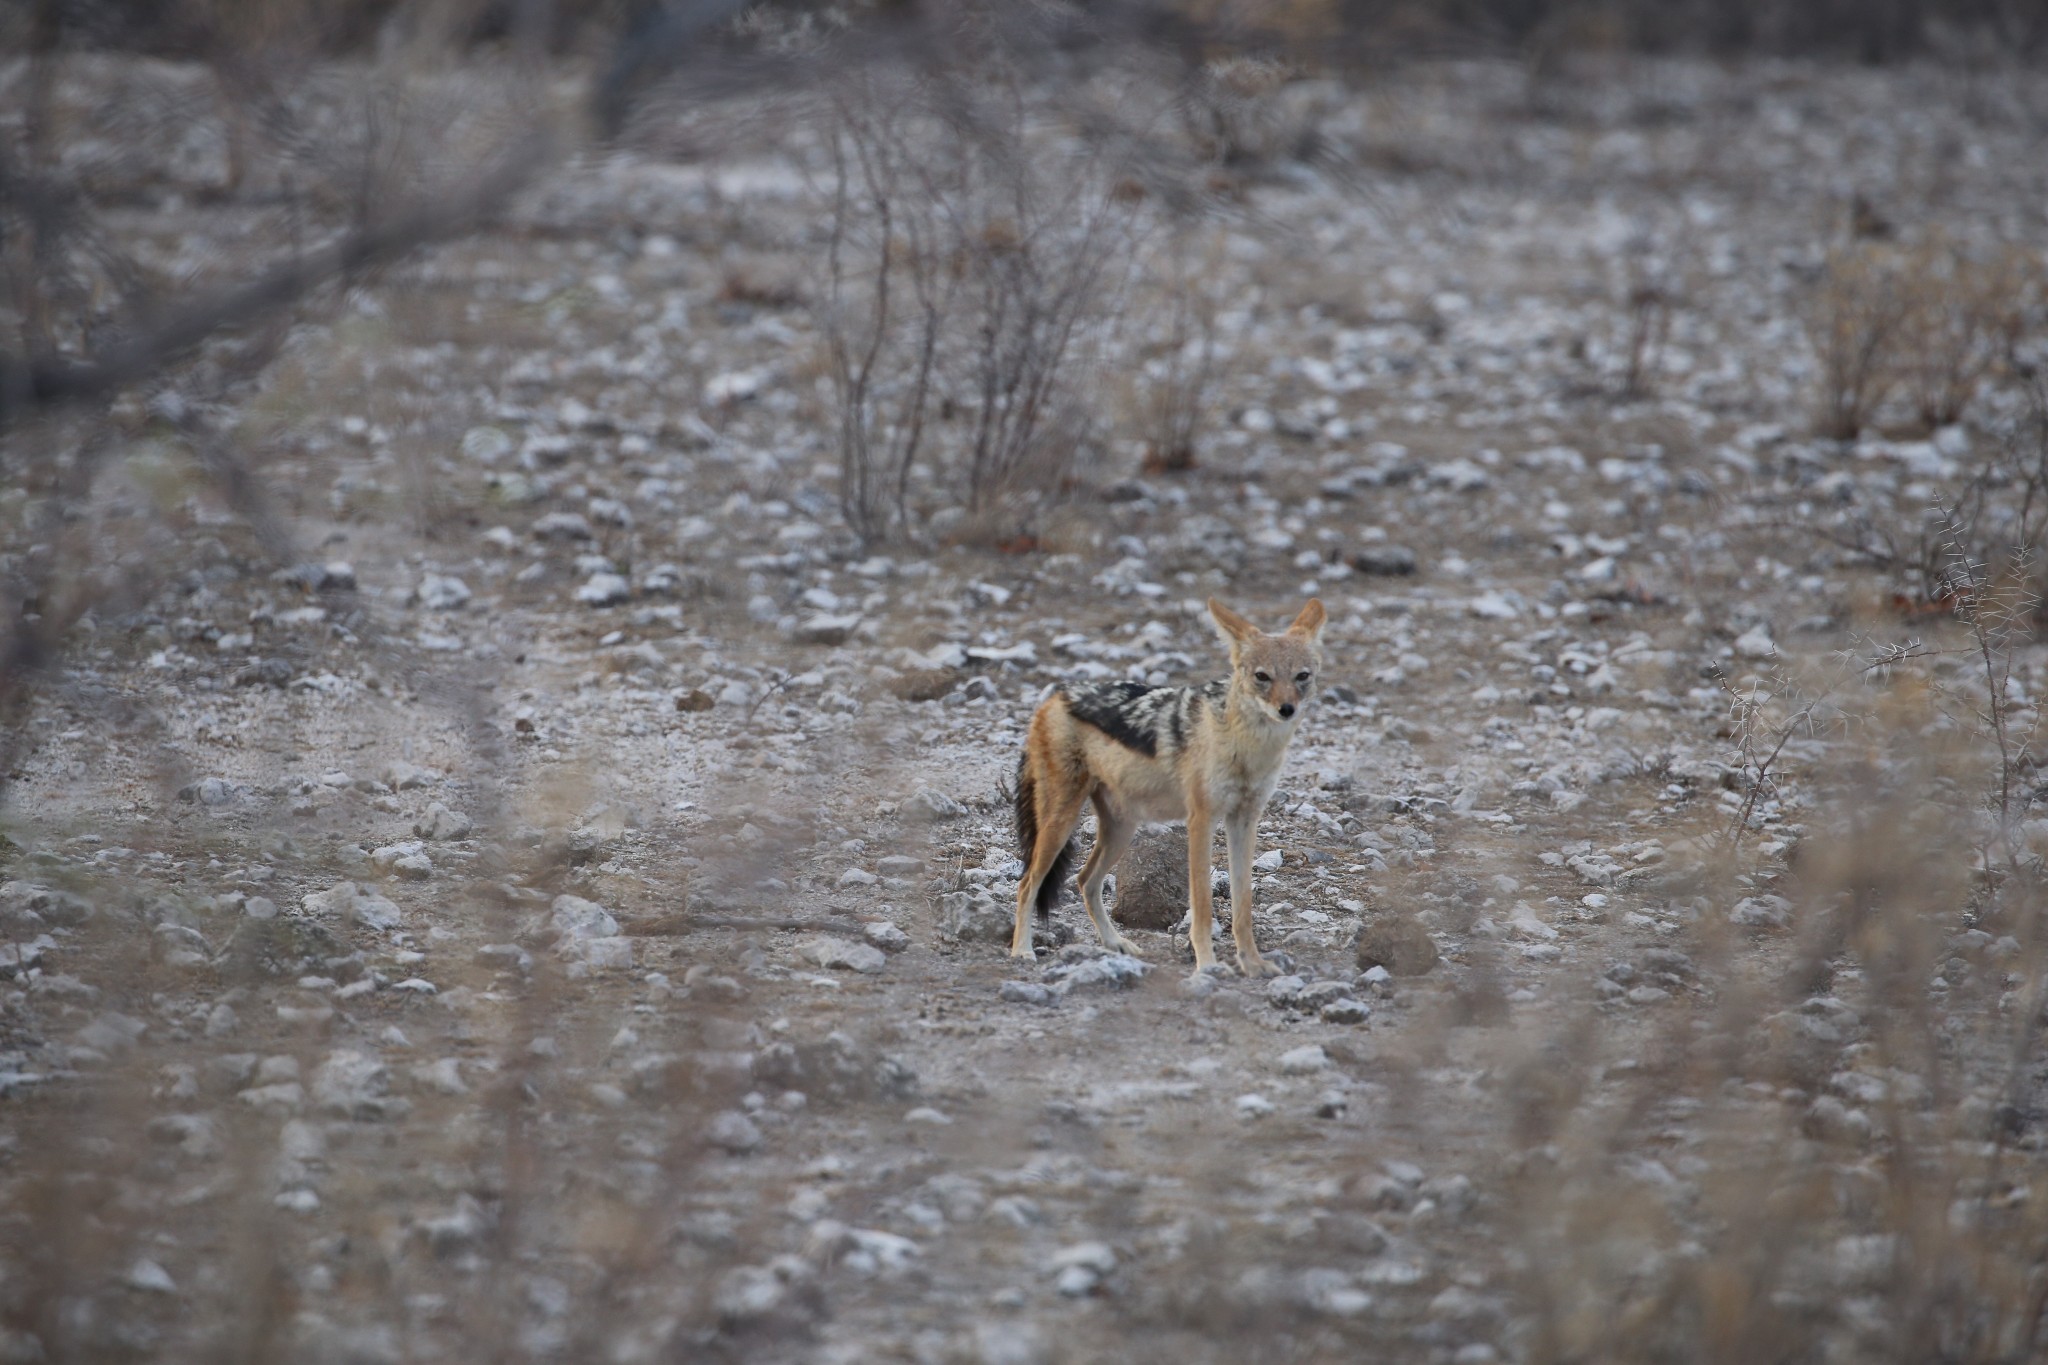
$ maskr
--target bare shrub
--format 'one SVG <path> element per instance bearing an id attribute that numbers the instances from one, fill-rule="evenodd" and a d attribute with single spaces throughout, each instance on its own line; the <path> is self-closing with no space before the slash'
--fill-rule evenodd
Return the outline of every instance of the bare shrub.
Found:
<path id="1" fill-rule="evenodd" d="M 1830 253 L 1807 318 L 1808 332 L 1819 359 L 1821 396 L 1820 426 L 1823 434 L 1841 440 L 1854 439 L 1898 385 L 1898 363 L 1915 305 L 1905 286 L 1900 261 L 1891 247 L 1858 242 Z"/>
<path id="2" fill-rule="evenodd" d="M 1853 439 L 1894 395 L 1903 394 L 1923 427 L 1938 427 L 1959 421 L 1983 382 L 2007 366 L 2040 294 L 2042 273 L 2035 255 L 2009 246 L 1984 254 L 1968 253 L 1939 233 L 1910 248 L 1863 240 L 1837 249 L 1828 257 L 1807 316 L 1808 331 L 1821 364 L 1821 431 L 1834 439 Z"/>
<path id="3" fill-rule="evenodd" d="M 857 534 L 874 541 L 924 536 L 956 517 L 987 531 L 1029 516 L 1033 501 L 1058 490 L 1072 468 L 1088 424 L 1085 373 L 1076 363 L 1114 314 L 1138 224 L 1133 206 L 1116 197 L 1105 152 L 1063 134 L 1023 75 L 992 63 L 980 71 L 896 69 L 864 73 L 832 92 L 827 133 L 830 229 L 817 296 L 836 410 L 843 514 Z M 914 477 L 921 462 L 932 471 L 928 480 Z"/>
<path id="4" fill-rule="evenodd" d="M 1132 378 L 1132 405 L 1143 449 L 1142 466 L 1149 473 L 1180 473 L 1198 466 L 1200 437 L 1211 419 L 1215 385 L 1228 358 L 1218 325 L 1224 301 L 1223 238 L 1199 228 L 1182 228 L 1158 246 L 1156 319 L 1138 350 L 1139 363 Z"/>
<path id="5" fill-rule="evenodd" d="M 925 193 L 905 193 L 909 151 L 895 123 L 910 114 L 887 99 L 867 100 L 848 95 L 835 103 L 839 126 L 832 131 L 831 231 L 821 317 L 838 415 L 841 508 L 851 528 L 868 540 L 885 540 L 908 532 L 910 477 L 923 450 L 940 347 L 958 281 L 943 269 L 936 238 L 944 227 Z"/>
<path id="6" fill-rule="evenodd" d="M 2048 392 L 2038 380 L 2027 386 L 2028 407 L 2006 431 L 1990 439 L 1923 517 L 1907 550 L 1896 558 L 1908 576 L 1914 601 L 1963 614 L 1975 603 L 2023 589 L 2038 593 L 2048 541 Z"/>
<path id="7" fill-rule="evenodd" d="M 1859 723 L 1859 717 L 1845 705 L 1841 694 L 1853 684 L 1889 677 L 1892 671 L 1929 652 L 1918 640 L 1840 652 L 1820 678 L 1798 677 L 1782 660 L 1737 688 L 1719 672 L 1715 676 L 1729 703 L 1728 732 L 1734 746 L 1731 766 L 1742 797 L 1728 824 L 1730 856 L 1740 852 L 1743 836 L 1758 825 L 1766 811 L 1779 816 L 1785 763 L 1798 748 L 1817 748 L 1819 740 L 1842 737 Z"/>
<path id="8" fill-rule="evenodd" d="M 1868 500 L 1853 502 L 1814 526 L 1830 543 L 1895 576 L 1889 606 L 1908 618 L 1953 616 L 1985 584 L 2029 583 L 2038 593 L 2048 530 L 2048 397 L 2034 381 L 2023 391 L 2024 406 L 2017 415 L 1997 418 L 1993 429 L 1967 437 L 1964 447 L 1950 447 L 1957 469 L 1934 488 L 1930 504 L 1901 515 Z"/>
<path id="9" fill-rule="evenodd" d="M 1958 422 L 1983 381 L 2007 362 L 2041 288 L 2041 266 L 2033 254 L 2008 247 L 1981 257 L 1958 252 L 1936 235 L 1912 254 L 1906 268 L 1914 297 L 1901 346 L 1902 385 L 1920 420 L 1931 428 Z"/>
<path id="10" fill-rule="evenodd" d="M 1986 576 L 1984 563 L 1971 559 L 1960 541 L 1961 529 L 1951 524 L 1949 542 L 1955 549 L 1956 613 L 1968 624 L 1981 698 L 1973 691 L 1963 700 L 1963 712 L 1989 738 L 1996 751 L 1996 771 L 1988 802 L 1995 821 L 1992 834 L 1981 842 L 1981 862 L 1988 871 L 1994 858 L 2011 874 L 2023 874 L 2019 824 L 2033 804 L 2033 792 L 2021 790 L 2021 781 L 2037 766 L 2033 750 L 2039 714 L 2031 712 L 2024 727 L 2015 720 L 2013 658 L 2016 646 L 2028 636 L 2042 606 L 2033 547 L 2011 547 L 1997 577 Z M 2027 875 L 2040 871 L 2038 860 L 2028 858 Z"/>

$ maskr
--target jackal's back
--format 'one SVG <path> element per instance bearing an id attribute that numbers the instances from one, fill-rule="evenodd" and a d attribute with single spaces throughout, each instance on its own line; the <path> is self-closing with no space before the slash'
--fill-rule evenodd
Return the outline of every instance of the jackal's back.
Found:
<path id="1" fill-rule="evenodd" d="M 1145 757 L 1170 759 L 1185 750 L 1200 725 L 1204 708 L 1221 705 L 1228 685 L 1220 680 L 1199 688 L 1156 686 L 1130 681 L 1108 683 L 1066 685 L 1058 691 L 1068 714 L 1126 748 Z"/>

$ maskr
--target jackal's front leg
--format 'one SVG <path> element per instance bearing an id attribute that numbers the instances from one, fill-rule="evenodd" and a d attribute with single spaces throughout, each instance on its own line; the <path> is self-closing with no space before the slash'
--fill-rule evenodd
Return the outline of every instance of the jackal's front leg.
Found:
<path id="1" fill-rule="evenodd" d="M 1197 975 L 1215 965 L 1211 943 L 1213 914 L 1211 883 L 1211 841 L 1213 834 L 1213 816 L 1206 804 L 1190 799 L 1187 823 L 1191 945 L 1194 951 Z"/>
<path id="2" fill-rule="evenodd" d="M 1274 976 L 1280 970 L 1263 959 L 1255 944 L 1252 907 L 1252 861 L 1255 856 L 1257 812 L 1226 814 L 1225 826 L 1232 905 L 1232 932 L 1239 968 L 1247 976 Z"/>

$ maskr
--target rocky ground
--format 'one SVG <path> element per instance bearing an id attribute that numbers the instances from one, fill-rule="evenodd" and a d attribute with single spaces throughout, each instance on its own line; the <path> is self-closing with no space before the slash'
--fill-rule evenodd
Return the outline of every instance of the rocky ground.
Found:
<path id="1" fill-rule="evenodd" d="M 1860 526 L 1915 529 L 1930 498 L 1962 484 L 2020 402 L 1995 380 L 1960 424 L 1819 441 L 1808 296 L 1855 211 L 1975 243 L 2042 242 L 2044 106 L 2022 77 L 1653 63 L 1554 86 L 1507 66 L 1435 67 L 1316 97 L 1324 155 L 1243 172 L 1223 217 L 1226 371 L 1195 470 L 1146 475 L 1121 441 L 1020 548 L 859 546 L 844 528 L 805 279 L 818 224 L 802 178 L 772 140 L 711 163 L 624 152 L 553 177 L 504 225 L 392 273 L 305 328 L 225 424 L 261 450 L 306 565 L 257 576 L 234 523 L 141 440 L 105 501 L 169 518 L 208 560 L 137 617 L 98 621 L 42 707 L 8 794 L 0 903 L 0 1288 L 7 1358 L 964 1360 L 1627 1359 L 1665 1328 L 1745 1358 L 1870 1359 L 1915 1336 L 1941 1249 L 2024 1236 L 2042 1136 L 2031 1059 L 2015 1093 L 2000 1050 L 2027 1031 L 2033 939 L 1971 918 L 1961 878 L 1928 878 L 1929 985 L 1855 934 L 1815 949 L 1793 852 L 1885 781 L 1834 763 L 1915 739 L 1795 732 L 1777 785 L 1753 791 L 1729 689 L 1799 696 L 1840 652 L 1922 640 L 1925 677 L 1968 690 L 1967 629 L 1889 610 L 1902 571 L 1844 546 Z M 1003 957 L 1016 872 L 1007 787 L 1031 707 L 1062 678 L 1198 681 L 1220 671 L 1208 595 L 1277 628 L 1312 593 L 1330 606 L 1327 677 L 1259 833 L 1257 932 L 1289 976 L 1191 978 L 1185 930 L 1134 929 L 1143 958 L 1104 955 L 1071 897 L 1036 967 Z M 1971 1280 L 1953 1316 L 1984 1359 L 2024 1359 L 2028 1264 L 2009 1299 Z M 132 222 L 137 248 L 171 265 L 228 232 L 232 202 Z M 1989 780 L 1969 748 L 1921 817 L 1968 812 Z M 2048 656 L 2019 645 L 2007 697 L 2023 730 Z M 1670 301 L 1656 345 L 1634 345 L 1645 288 Z M 1911 1151 L 1937 1163 L 1910 1200 L 1894 1184 Z"/>

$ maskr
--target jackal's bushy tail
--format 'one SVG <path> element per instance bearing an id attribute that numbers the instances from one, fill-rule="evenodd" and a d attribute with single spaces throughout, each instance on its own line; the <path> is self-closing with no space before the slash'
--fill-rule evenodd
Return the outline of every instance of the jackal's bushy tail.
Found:
<path id="1" fill-rule="evenodd" d="M 1019 762 L 1014 810 L 1016 834 L 1021 858 L 1025 864 L 1025 876 L 1029 877 L 1038 835 L 1038 819 L 1035 801 L 1037 784 L 1028 753 Z M 1073 843 L 1071 836 L 1058 854 L 1036 892 L 1035 903 L 1038 919 L 1048 922 L 1073 856 Z"/>

